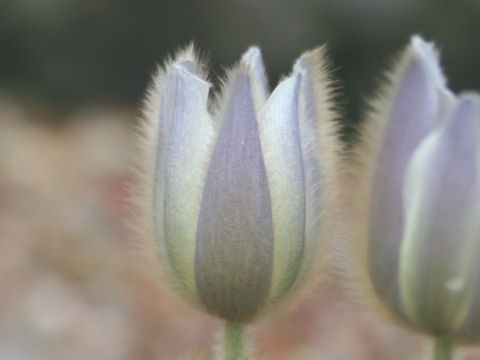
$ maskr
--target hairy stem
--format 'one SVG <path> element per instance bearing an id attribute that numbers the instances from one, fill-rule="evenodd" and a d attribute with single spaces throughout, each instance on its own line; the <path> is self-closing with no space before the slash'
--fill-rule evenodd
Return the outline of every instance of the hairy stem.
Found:
<path id="1" fill-rule="evenodd" d="M 453 358 L 454 349 L 454 345 L 449 341 L 443 338 L 435 338 L 434 341 L 434 351 L 433 360 L 452 360 Z"/>
<path id="2" fill-rule="evenodd" d="M 224 343 L 224 360 L 244 360 L 244 325 L 240 323 L 227 321 L 225 324 Z"/>

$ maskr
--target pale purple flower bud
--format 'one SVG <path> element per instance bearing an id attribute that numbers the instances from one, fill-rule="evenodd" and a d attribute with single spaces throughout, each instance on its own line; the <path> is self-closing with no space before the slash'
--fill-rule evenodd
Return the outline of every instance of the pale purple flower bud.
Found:
<path id="1" fill-rule="evenodd" d="M 439 336 L 466 338 L 480 335 L 480 314 L 477 310 L 480 300 L 479 256 L 480 252 L 480 168 L 479 164 L 480 98 L 474 94 L 467 94 L 456 97 L 448 90 L 433 46 L 417 36 L 413 36 L 400 61 L 390 76 L 390 86 L 383 90 L 382 97 L 373 105 L 374 111 L 365 129 L 368 139 L 358 153 L 365 170 L 362 177 L 365 192 L 360 200 L 365 208 L 364 228 L 355 227 L 355 231 L 364 235 L 364 246 L 360 253 L 366 273 L 365 284 L 388 308 L 396 317 L 415 327 Z"/>
<path id="2" fill-rule="evenodd" d="M 479 266 L 480 244 L 480 148 L 479 144 L 480 98 L 476 95 L 463 95 L 458 99 L 445 123 L 428 135 L 417 148 L 408 167 L 404 188 L 404 230 L 401 242 L 399 269 L 400 293 L 405 314 L 412 323 L 433 332 L 443 332 L 453 334 L 461 333 L 465 322 L 475 309 L 474 300 L 480 296 Z"/>
<path id="3" fill-rule="evenodd" d="M 211 313 L 230 321 L 248 321 L 289 293 L 301 283 L 316 261 L 321 235 L 327 233 L 331 199 L 332 158 L 336 149 L 329 85 L 321 49 L 305 53 L 297 61 L 291 75 L 283 80 L 270 96 L 259 48 L 252 47 L 245 53 L 236 67 L 229 71 L 220 96 L 213 105 L 208 103 L 210 85 L 192 49 L 182 52 L 164 66 L 156 77 L 148 99 L 144 135 L 145 187 L 141 205 L 148 207 L 145 221 L 156 241 L 161 262 L 169 280 L 185 298 Z"/>

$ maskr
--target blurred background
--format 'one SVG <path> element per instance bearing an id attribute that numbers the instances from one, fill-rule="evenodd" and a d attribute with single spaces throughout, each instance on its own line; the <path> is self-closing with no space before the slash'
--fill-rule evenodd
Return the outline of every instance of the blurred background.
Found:
<path id="1" fill-rule="evenodd" d="M 154 271 L 143 265 L 135 250 L 138 245 L 123 221 L 130 216 L 125 201 L 130 176 L 128 166 L 134 152 L 131 131 L 137 121 L 142 97 L 154 67 L 179 47 L 193 40 L 209 59 L 212 78 L 218 78 L 252 43 L 261 46 L 272 88 L 302 51 L 327 42 L 334 74 L 340 88 L 346 142 L 351 140 L 352 131 L 361 117 L 366 99 L 373 94 L 380 75 L 414 32 L 436 42 L 442 53 L 443 65 L 452 90 L 480 89 L 480 0 L 391 0 L 215 0 L 209 1 L 187 0 L 0 0 L 0 359 L 80 359 L 121 360 L 180 359 L 188 356 L 210 358 L 209 345 L 213 341 L 218 324 L 165 294 Z M 386 324 L 351 302 L 333 276 L 294 311 L 263 321 L 256 329 L 258 350 L 267 360 L 354 359 L 421 359 L 428 350 L 426 340 Z M 472 349 L 466 350 L 461 359 L 480 359 Z"/>

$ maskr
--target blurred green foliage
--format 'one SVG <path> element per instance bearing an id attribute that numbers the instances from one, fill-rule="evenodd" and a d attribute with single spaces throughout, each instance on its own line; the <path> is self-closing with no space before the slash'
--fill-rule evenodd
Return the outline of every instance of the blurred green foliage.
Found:
<path id="1" fill-rule="evenodd" d="M 233 64 L 250 44 L 261 45 L 272 86 L 281 75 L 289 72 L 292 61 L 304 50 L 325 43 L 329 45 L 335 75 L 344 91 L 341 99 L 348 117 L 355 121 L 360 115 L 365 95 L 372 94 L 376 81 L 398 49 L 404 46 L 412 33 L 419 33 L 436 42 L 442 51 L 444 66 L 454 90 L 480 88 L 480 41 L 480 0 L 315 0 L 214 0 L 210 1 L 188 0 L 168 1 L 149 0 L 0 0 L 0 89 L 56 108 L 67 109 L 81 105 L 95 103 L 117 103 L 137 107 L 154 66 L 179 46 L 192 40 L 208 55 L 213 74 L 221 75 L 224 67 Z"/>

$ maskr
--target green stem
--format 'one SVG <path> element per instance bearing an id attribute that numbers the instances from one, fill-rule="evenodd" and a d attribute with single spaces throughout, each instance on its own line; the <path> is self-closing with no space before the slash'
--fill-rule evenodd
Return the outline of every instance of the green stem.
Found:
<path id="1" fill-rule="evenodd" d="M 245 355 L 244 352 L 244 325 L 240 323 L 227 321 L 225 324 L 224 343 L 224 360 L 243 360 Z"/>
<path id="2" fill-rule="evenodd" d="M 449 341 L 443 338 L 435 338 L 434 341 L 434 355 L 433 360 L 452 360 L 453 358 L 454 349 L 454 345 Z"/>

